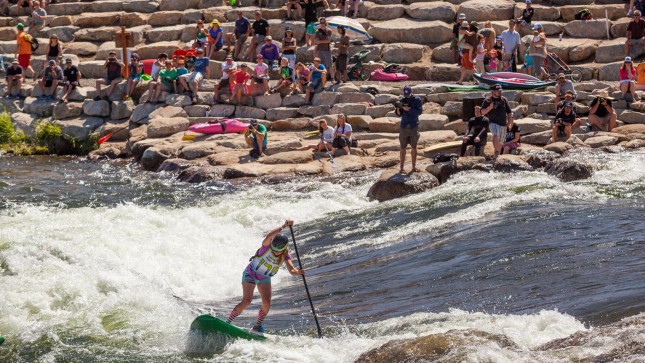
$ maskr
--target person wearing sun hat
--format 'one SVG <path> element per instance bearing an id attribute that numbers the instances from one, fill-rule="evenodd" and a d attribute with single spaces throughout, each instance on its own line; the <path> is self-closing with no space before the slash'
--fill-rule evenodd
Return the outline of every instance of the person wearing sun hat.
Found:
<path id="1" fill-rule="evenodd" d="M 589 105 L 589 114 L 588 119 L 593 131 L 604 131 L 611 132 L 616 124 L 617 116 L 612 106 L 612 102 L 613 98 L 609 96 L 608 92 L 606 90 L 602 90 L 594 95 L 595 97 Z"/>
<path id="2" fill-rule="evenodd" d="M 639 99 L 635 91 L 636 90 L 636 86 L 635 82 L 636 78 L 636 70 L 633 64 L 631 57 L 627 56 L 629 57 L 625 57 L 624 62 L 619 71 L 619 75 L 620 81 L 619 85 L 621 90 L 622 98 L 628 102 L 638 101 Z"/>
<path id="3" fill-rule="evenodd" d="M 210 24 L 208 31 L 208 46 L 207 48 L 208 58 L 212 59 L 216 51 L 218 51 L 223 48 L 224 42 L 224 34 L 220 22 L 215 18 Z"/>

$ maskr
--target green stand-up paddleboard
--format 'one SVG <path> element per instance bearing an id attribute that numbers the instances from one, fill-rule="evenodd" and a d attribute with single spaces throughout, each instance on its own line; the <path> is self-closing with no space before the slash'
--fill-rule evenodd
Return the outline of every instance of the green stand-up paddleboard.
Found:
<path id="1" fill-rule="evenodd" d="M 4 343 L 5 339 L 4 337 L 0 336 L 0 345 L 2 345 Z"/>
<path id="2" fill-rule="evenodd" d="M 213 316 L 209 314 L 205 314 L 197 317 L 192 323 L 190 327 L 190 331 L 199 333 L 205 335 L 213 334 L 222 335 L 232 339 L 237 339 L 239 338 L 249 340 L 267 340 L 265 336 L 253 334 L 241 328 L 230 324 L 225 321 Z"/>

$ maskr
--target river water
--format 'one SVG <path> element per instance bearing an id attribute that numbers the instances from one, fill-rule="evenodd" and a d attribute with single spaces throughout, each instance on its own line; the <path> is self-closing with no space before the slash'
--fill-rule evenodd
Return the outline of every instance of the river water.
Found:
<path id="1" fill-rule="evenodd" d="M 353 362 L 369 350 L 398 339 L 411 339 L 430 335 L 459 337 L 440 362 L 643 362 L 645 341 L 645 151 L 612 154 L 592 153 L 575 157 L 596 165 L 592 179 L 566 184 L 541 172 L 501 173 L 465 172 L 452 177 L 447 183 L 424 193 L 383 203 L 371 202 L 364 196 L 379 172 L 352 174 L 332 180 L 295 180 L 282 184 L 177 183 L 170 175 L 141 172 L 135 165 L 121 162 L 96 163 L 73 158 L 0 156 L 0 334 L 8 339 L 0 349 L 0 362 Z M 191 321 L 202 312 L 225 316 L 241 298 L 240 274 L 266 232 L 293 217 L 296 239 L 325 338 L 319 340 L 301 280 L 282 271 L 275 277 L 272 310 L 264 326 L 272 336 L 268 342 L 236 341 L 215 354 L 197 350 L 187 333 Z M 236 322 L 247 328 L 255 322 L 259 296 Z M 559 340 L 573 335 L 581 339 Z"/>

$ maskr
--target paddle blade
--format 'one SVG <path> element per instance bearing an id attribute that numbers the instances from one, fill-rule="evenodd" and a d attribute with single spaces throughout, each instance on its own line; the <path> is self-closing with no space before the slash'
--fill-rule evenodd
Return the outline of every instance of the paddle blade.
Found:
<path id="1" fill-rule="evenodd" d="M 108 134 L 98 139 L 98 144 L 100 145 L 104 143 L 110 139 L 112 137 L 113 133 L 108 133 Z"/>

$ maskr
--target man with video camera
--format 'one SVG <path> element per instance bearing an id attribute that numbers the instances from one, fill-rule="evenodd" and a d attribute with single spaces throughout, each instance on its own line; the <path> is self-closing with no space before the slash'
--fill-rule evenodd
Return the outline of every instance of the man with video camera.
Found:
<path id="1" fill-rule="evenodd" d="M 559 135 L 564 135 L 568 141 L 570 137 L 572 132 L 572 128 L 575 123 L 579 124 L 580 120 L 578 119 L 576 114 L 573 109 L 573 103 L 569 101 L 563 101 L 562 108 L 556 115 L 554 124 L 552 130 L 552 140 L 553 142 L 557 141 Z"/>
<path id="2" fill-rule="evenodd" d="M 420 135 L 418 130 L 419 122 L 419 117 L 422 112 L 422 100 L 417 96 L 413 95 L 411 86 L 407 85 L 403 90 L 404 97 L 395 103 L 395 113 L 401 117 L 400 131 L 399 135 L 400 147 L 400 173 L 404 173 L 404 167 L 406 155 L 406 149 L 409 144 L 411 147 L 412 172 L 418 172 L 421 170 L 416 167 L 417 151 L 417 145 Z"/>
<path id="3" fill-rule="evenodd" d="M 258 123 L 256 119 L 251 120 L 247 129 L 245 132 L 245 140 L 248 147 L 252 148 L 249 154 L 252 158 L 257 158 L 265 156 L 264 152 L 267 148 L 268 136 L 267 128 L 263 125 Z"/>
<path id="4" fill-rule="evenodd" d="M 592 126 L 594 131 L 604 131 L 611 132 L 616 124 L 617 116 L 612 106 L 612 99 L 605 90 L 596 95 L 596 97 L 591 102 L 589 106 L 590 107 L 588 119 Z"/>

